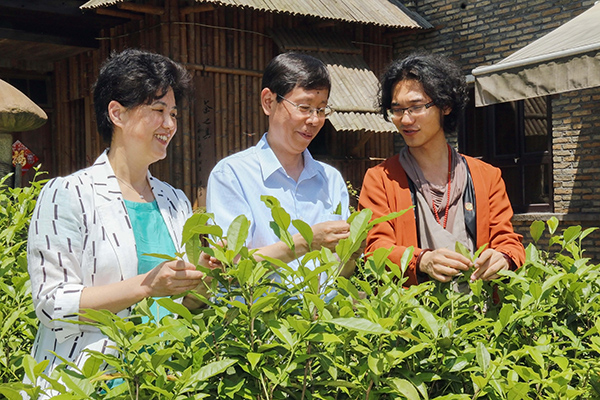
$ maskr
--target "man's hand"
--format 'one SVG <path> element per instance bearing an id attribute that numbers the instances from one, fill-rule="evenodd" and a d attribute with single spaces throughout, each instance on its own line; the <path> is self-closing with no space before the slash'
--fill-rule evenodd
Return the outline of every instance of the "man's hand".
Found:
<path id="1" fill-rule="evenodd" d="M 454 251 L 444 248 L 426 252 L 422 257 L 419 265 L 417 266 L 421 272 L 428 274 L 433 279 L 443 282 L 448 282 L 455 276 L 460 273 L 469 269 L 474 264 L 471 260 L 464 256 Z"/>
<path id="2" fill-rule="evenodd" d="M 508 262 L 502 253 L 493 249 L 485 249 L 475 261 L 474 264 L 476 269 L 470 278 L 473 281 L 480 279 L 487 281 L 499 278 L 498 272 L 501 270 L 508 270 L 510 267 Z"/>
<path id="3" fill-rule="evenodd" d="M 350 226 L 345 220 L 339 220 L 337 221 L 327 221 L 316 224 L 312 226 L 313 235 L 312 248 L 314 250 L 318 250 L 324 246 L 334 252 L 336 246 L 341 239 L 348 238 L 350 233 Z"/>
<path id="4" fill-rule="evenodd" d="M 204 252 L 202 252 L 199 258 L 198 263 L 202 266 L 206 268 L 212 269 L 219 268 L 223 269 L 223 265 L 222 264 L 218 259 Z"/>

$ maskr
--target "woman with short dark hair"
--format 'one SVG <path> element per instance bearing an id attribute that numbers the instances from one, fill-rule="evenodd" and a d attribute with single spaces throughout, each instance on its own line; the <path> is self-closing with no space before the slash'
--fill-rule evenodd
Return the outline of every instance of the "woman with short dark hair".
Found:
<path id="1" fill-rule="evenodd" d="M 93 92 L 99 133 L 111 144 L 92 165 L 66 177 L 59 177 L 47 182 L 40 195 L 31 222 L 28 241 L 28 269 L 31 279 L 33 300 L 36 313 L 41 323 L 32 351 L 36 361 L 49 360 L 45 373 L 49 375 L 63 358 L 81 367 L 88 356 L 84 350 L 115 352 L 106 336 L 96 327 L 67 322 L 81 319 L 77 314 L 86 309 L 108 310 L 122 317 L 128 316 L 135 304 L 145 298 L 177 295 L 202 286 L 203 274 L 191 264 L 182 260 L 164 262 L 146 254 L 157 253 L 174 256 L 180 250 L 183 225 L 192 212 L 190 203 L 183 192 L 153 177 L 148 169 L 151 164 L 166 157 L 167 148 L 177 129 L 178 106 L 190 91 L 190 76 L 183 67 L 162 55 L 134 49 L 111 54 L 102 66 Z M 155 307 L 152 311 L 158 321 L 166 311 Z M 208 267 L 209 259 L 205 255 L 202 260 Z"/>

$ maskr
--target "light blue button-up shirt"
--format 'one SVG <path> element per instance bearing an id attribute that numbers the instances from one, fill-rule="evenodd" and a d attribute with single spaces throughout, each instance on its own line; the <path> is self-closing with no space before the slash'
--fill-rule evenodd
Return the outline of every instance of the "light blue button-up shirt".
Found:
<path id="1" fill-rule="evenodd" d="M 279 238 L 275 235 L 270 227 L 270 223 L 273 219 L 270 210 L 259 198 L 263 195 L 269 195 L 277 198 L 292 220 L 299 219 L 311 226 L 317 223 L 341 219 L 334 213 L 340 203 L 342 212 L 341 218 L 345 220 L 349 217 L 349 197 L 346 184 L 339 171 L 328 165 L 313 159 L 308 149 L 303 152 L 304 168 L 297 182 L 288 175 L 267 142 L 265 133 L 257 145 L 222 159 L 214 168 L 209 176 L 207 192 L 207 212 L 214 214 L 216 222 L 226 233 L 231 222 L 239 215 L 244 214 L 251 222 L 250 232 L 246 245 L 250 248 L 258 248 L 278 242 Z M 290 233 L 294 235 L 298 231 L 290 224 Z M 294 269 L 297 265 L 297 260 L 288 264 Z"/>

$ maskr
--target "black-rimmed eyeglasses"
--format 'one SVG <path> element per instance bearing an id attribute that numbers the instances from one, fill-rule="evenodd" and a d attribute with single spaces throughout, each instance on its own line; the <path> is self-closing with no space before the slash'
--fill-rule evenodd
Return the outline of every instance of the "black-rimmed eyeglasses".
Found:
<path id="1" fill-rule="evenodd" d="M 278 94 L 277 96 L 287 102 L 293 106 L 303 115 L 307 117 L 311 116 L 315 112 L 318 118 L 325 118 L 331 115 L 334 110 L 330 106 L 326 106 L 321 108 L 312 108 L 311 106 L 304 104 L 297 104 Z"/>
<path id="2" fill-rule="evenodd" d="M 397 107 L 393 106 L 387 110 L 388 116 L 391 118 L 402 118 L 407 111 L 410 116 L 416 116 L 424 114 L 426 111 L 428 109 L 434 105 L 434 102 L 428 102 L 430 103 L 420 105 L 416 105 L 404 108 Z"/>

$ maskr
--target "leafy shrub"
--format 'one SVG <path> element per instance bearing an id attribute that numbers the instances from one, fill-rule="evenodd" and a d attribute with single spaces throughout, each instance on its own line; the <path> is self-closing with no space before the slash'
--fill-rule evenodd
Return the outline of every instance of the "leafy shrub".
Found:
<path id="1" fill-rule="evenodd" d="M 116 343 L 120 358 L 94 353 L 82 370 L 59 368 L 46 379 L 67 399 L 387 399 L 596 399 L 600 397 L 599 366 L 600 340 L 599 268 L 583 257 L 582 241 L 591 231 L 572 226 L 557 236 L 557 219 L 534 223 L 530 229 L 535 242 L 527 247 L 527 265 L 515 272 L 503 272 L 504 277 L 493 283 L 478 281 L 469 284 L 471 292 L 457 293 L 451 284 L 431 282 L 402 289 L 403 273 L 413 250 L 407 250 L 400 267 L 388 261 L 389 250 L 380 249 L 358 265 L 361 272 L 348 280 L 338 275 L 339 268 L 359 246 L 371 226 L 369 209 L 351 215 L 351 236 L 336 247 L 339 258 L 326 249 L 311 251 L 302 258 L 297 272 L 277 259 L 256 260 L 244 245 L 250 222 L 241 215 L 227 231 L 227 245 L 213 244 L 212 252 L 227 268 L 205 272 L 214 278 L 210 285 L 211 299 L 200 298 L 211 306 L 192 313 L 168 297 L 157 301 L 180 317 L 176 319 L 169 316 L 146 324 L 136 323 L 141 314 L 152 318 L 147 306 L 154 300 L 140 302 L 136 315 L 124 320 L 108 312 L 88 310 L 87 317 Z M 200 248 L 199 234 L 209 234 L 218 239 L 224 235 L 219 227 L 209 224 L 209 214 L 196 214 L 187 222 L 184 233 L 188 258 L 196 261 Z M 292 223 L 311 243 L 311 228 L 301 221 L 292 221 L 274 198 L 264 198 L 273 215 L 272 228 L 293 249 L 288 229 Z M 34 379 L 44 367 L 24 356 L 25 372 Z M 536 245 L 546 227 L 552 236 L 550 243 L 554 251 L 538 249 Z M 0 385 L 0 392 L 13 400 L 21 384 Z M 275 267 L 281 283 L 272 279 Z M 110 374 L 99 367 L 108 363 Z M 36 388 L 26 388 L 36 398 Z M 110 385 L 117 377 L 124 383 Z M 317 259 L 319 268 L 309 267 Z"/>
<path id="2" fill-rule="evenodd" d="M 22 379 L 24 372 L 21 362 L 22 357 L 30 352 L 31 346 L 37 330 L 37 319 L 33 310 L 30 289 L 29 277 L 27 273 L 26 249 L 28 226 L 40 190 L 45 181 L 39 180 L 41 173 L 36 173 L 34 180 L 29 187 L 21 188 L 12 188 L 5 185 L 9 175 L 0 180 L 0 322 L 0 384 Z"/>

